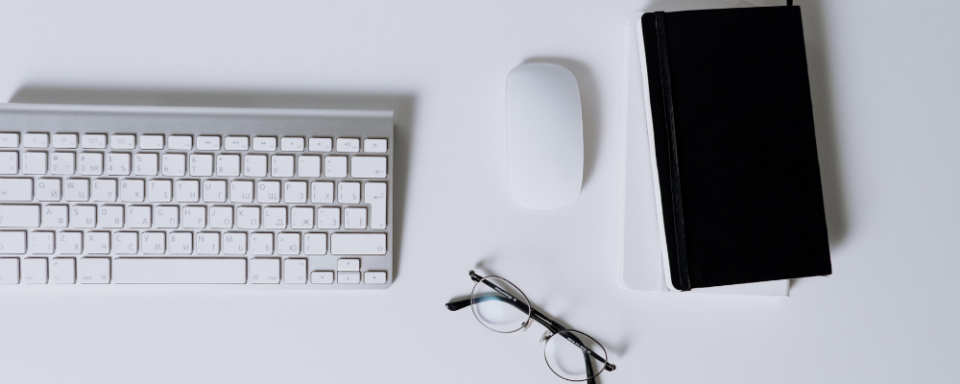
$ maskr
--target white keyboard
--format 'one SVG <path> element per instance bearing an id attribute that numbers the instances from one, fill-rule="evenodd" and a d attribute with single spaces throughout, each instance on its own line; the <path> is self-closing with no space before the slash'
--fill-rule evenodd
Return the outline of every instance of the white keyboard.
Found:
<path id="1" fill-rule="evenodd" d="M 391 111 L 359 111 L 0 104 L 0 290 L 37 288 L 185 284 L 195 287 L 223 287 L 281 289 L 385 289 L 393 283 L 392 197 L 393 115 Z"/>

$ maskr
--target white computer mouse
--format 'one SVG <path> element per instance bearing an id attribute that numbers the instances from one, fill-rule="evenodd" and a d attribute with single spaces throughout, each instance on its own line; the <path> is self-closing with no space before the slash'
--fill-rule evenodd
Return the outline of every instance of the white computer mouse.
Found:
<path id="1" fill-rule="evenodd" d="M 545 63 L 528 63 L 515 67 L 508 75 L 506 89 L 506 104 L 509 168 L 509 176 L 513 195 L 520 204 L 528 208 L 542 210 L 557 209 L 571 204 L 579 196 L 583 175 L 583 124 L 579 90 L 576 79 L 570 71 L 560 65 Z"/>

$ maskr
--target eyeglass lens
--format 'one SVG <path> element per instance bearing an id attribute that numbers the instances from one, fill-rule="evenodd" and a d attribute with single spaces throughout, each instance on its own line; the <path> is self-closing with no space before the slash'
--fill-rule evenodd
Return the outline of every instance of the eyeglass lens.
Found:
<path id="1" fill-rule="evenodd" d="M 550 337 L 544 346 L 544 356 L 548 365 L 553 372 L 562 378 L 573 381 L 584 381 L 596 376 L 603 371 L 607 357 L 605 349 L 598 342 L 588 335 L 575 330 L 564 330 Z"/>
<path id="2" fill-rule="evenodd" d="M 515 285 L 504 279 L 497 277 L 489 276 L 477 283 L 471 295 L 471 306 L 476 317 L 483 325 L 492 330 L 504 333 L 514 332 L 523 328 L 530 319 L 530 306 L 526 297 Z"/>

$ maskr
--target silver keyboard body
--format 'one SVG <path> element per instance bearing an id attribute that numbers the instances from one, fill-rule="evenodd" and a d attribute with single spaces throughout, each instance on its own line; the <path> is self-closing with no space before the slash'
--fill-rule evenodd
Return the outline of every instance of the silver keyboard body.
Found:
<path id="1" fill-rule="evenodd" d="M 0 217 L 0 259 L 0 291 L 147 289 L 212 289 L 353 290 L 386 289 L 393 283 L 393 163 L 394 143 L 392 111 L 373 111 L 0 104 L 0 165 Z M 260 189 L 280 185 L 284 190 L 279 194 L 232 194 L 235 183 Z M 180 190 L 181 180 L 204 189 L 226 187 L 226 194 L 194 195 Z M 156 175 L 136 173 L 137 161 L 157 155 Z M 267 159 L 266 176 L 248 175 L 247 159 Z M 212 159 L 215 169 L 194 174 L 191 161 Z M 124 197 L 120 186 L 137 185 L 144 183 L 143 197 L 131 193 Z M 317 188 L 333 187 L 347 196 L 310 195 Z M 330 175 L 327 164 L 345 164 L 345 174 Z M 74 170 L 63 171 L 63 156 L 74 156 Z M 240 172 L 221 170 L 221 158 L 234 168 L 239 155 Z M 301 175 L 301 165 L 319 161 L 319 170 L 314 169 Z M 101 170 L 88 169 L 90 156 L 103 163 Z M 130 170 L 105 169 L 130 159 Z M 37 138 L 36 133 L 48 135 L 46 146 L 37 145 Z M 116 184 L 116 194 L 93 188 Z M 169 172 L 168 161 L 177 169 L 182 158 L 186 169 Z M 219 222 L 228 207 L 233 222 Z M 64 139 L 76 134 L 76 148 Z M 162 149 L 155 146 L 157 135 L 163 135 Z M 273 166 L 292 159 L 286 170 Z M 242 149 L 239 138 L 248 138 L 247 149 Z M 191 146 L 186 150 L 183 137 L 191 137 Z M 246 219 L 256 211 L 259 223 Z M 270 138 L 275 138 L 275 150 L 269 150 Z M 21 235 L 27 238 L 24 249 L 19 244 Z M 56 212 L 68 211 L 65 222 Z M 37 223 L 31 215 L 42 211 Z M 16 155 L 16 169 L 9 167 Z M 78 184 L 88 189 L 77 193 Z M 151 217 L 139 222 L 145 212 Z"/>

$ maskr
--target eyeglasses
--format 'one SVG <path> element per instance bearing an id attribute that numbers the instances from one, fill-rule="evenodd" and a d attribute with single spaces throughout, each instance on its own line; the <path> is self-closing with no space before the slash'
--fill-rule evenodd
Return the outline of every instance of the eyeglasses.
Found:
<path id="1" fill-rule="evenodd" d="M 606 352 L 603 346 L 593 338 L 582 332 L 565 328 L 534 308 L 520 289 L 506 279 L 495 276 L 481 276 L 470 270 L 470 278 L 476 282 L 469 299 L 450 302 L 445 305 L 451 312 L 470 306 L 477 320 L 488 329 L 501 333 L 510 333 L 529 328 L 531 318 L 547 328 L 541 341 L 544 348 L 544 358 L 549 368 L 558 376 L 569 381 L 587 381 L 592 384 L 597 376 L 605 370 L 614 371 L 616 366 L 608 362 Z"/>

